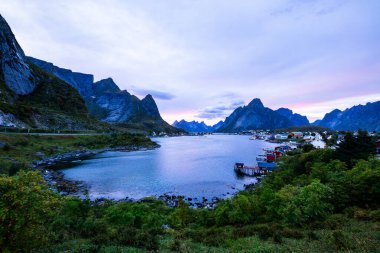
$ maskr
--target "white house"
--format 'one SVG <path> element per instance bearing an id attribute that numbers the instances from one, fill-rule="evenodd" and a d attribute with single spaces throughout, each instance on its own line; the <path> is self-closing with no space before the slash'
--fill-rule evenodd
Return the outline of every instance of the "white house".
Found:
<path id="1" fill-rule="evenodd" d="M 288 139 L 288 135 L 284 134 L 278 134 L 274 135 L 274 138 L 277 140 L 284 140 Z"/>
<path id="2" fill-rule="evenodd" d="M 303 137 L 304 140 L 307 141 L 305 140 L 311 141 L 315 139 L 315 137 L 311 135 L 307 135 Z"/>

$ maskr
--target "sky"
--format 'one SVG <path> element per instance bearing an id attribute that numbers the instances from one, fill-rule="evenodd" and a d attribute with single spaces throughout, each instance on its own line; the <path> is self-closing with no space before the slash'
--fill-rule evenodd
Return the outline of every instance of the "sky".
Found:
<path id="1" fill-rule="evenodd" d="M 229 115 L 237 107 L 248 103 L 254 98 L 260 98 L 266 107 L 274 109 L 285 107 L 306 116 L 311 121 L 321 118 L 335 108 L 343 109 L 356 105 L 380 100 L 380 0 L 232 0 L 141 0 L 137 1 L 111 0 L 0 0 L 0 12 L 9 24 L 26 54 L 78 72 L 94 74 L 96 80 L 112 77 L 121 89 L 125 89 L 141 98 L 148 94 L 153 95 L 163 118 L 170 123 L 180 119 L 204 121 L 209 124 L 213 124 Z"/>

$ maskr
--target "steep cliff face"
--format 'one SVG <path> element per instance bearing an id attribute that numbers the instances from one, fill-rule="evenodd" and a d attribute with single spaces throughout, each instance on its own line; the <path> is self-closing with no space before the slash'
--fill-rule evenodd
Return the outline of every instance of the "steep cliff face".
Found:
<path id="1" fill-rule="evenodd" d="M 354 106 L 343 111 L 336 109 L 325 115 L 323 119 L 315 122 L 312 124 L 330 128 L 336 130 L 340 130 L 355 131 L 360 129 L 370 131 L 380 131 L 380 101 L 370 103 L 365 104 L 367 105 L 360 105 Z"/>
<path id="2" fill-rule="evenodd" d="M 284 116 L 268 108 L 263 105 L 260 99 L 255 98 L 246 106 L 237 108 L 229 117 L 227 117 L 224 123 L 218 130 L 218 132 L 237 132 L 246 130 L 261 129 L 270 129 L 283 128 L 291 126 L 290 120 Z"/>
<path id="3" fill-rule="evenodd" d="M 56 66 L 51 63 L 47 62 L 31 57 L 26 57 L 29 61 L 45 71 L 55 76 L 69 84 L 75 88 L 79 92 L 82 97 L 88 97 L 93 95 L 93 85 L 94 79 L 93 75 L 89 74 L 85 74 L 77 72 L 74 72 L 68 69 L 60 68 Z"/>
<path id="4" fill-rule="evenodd" d="M 120 90 L 117 84 L 110 78 L 104 79 L 94 83 L 92 75 L 74 72 L 70 70 L 57 67 L 50 63 L 37 59 L 29 57 L 30 61 L 51 74 L 63 80 L 79 91 L 79 92 L 84 99 L 87 107 L 91 115 L 105 122 L 130 126 L 134 128 L 142 128 L 148 130 L 174 132 L 178 132 L 178 130 L 171 126 L 162 119 L 157 106 L 152 96 L 148 95 L 141 100 L 127 91 Z"/>
<path id="5" fill-rule="evenodd" d="M 94 83 L 92 86 L 94 96 L 99 96 L 105 93 L 116 93 L 121 92 L 121 91 L 112 78 L 107 78 Z"/>
<path id="6" fill-rule="evenodd" d="M 0 119 L 0 125 L 5 126 L 28 128 L 26 127 L 65 129 L 88 129 L 98 122 L 88 117 L 88 112 L 86 108 L 85 103 L 78 91 L 62 80 L 47 73 L 29 61 L 25 56 L 23 51 L 5 20 L 0 15 Z"/>
<path id="7" fill-rule="evenodd" d="M 126 91 L 122 91 L 118 92 L 106 92 L 93 99 L 97 105 L 102 108 L 107 112 L 105 116 L 102 120 L 107 122 L 114 123 L 129 123 L 133 124 L 144 123 L 145 121 L 149 121 L 149 123 L 156 122 L 157 124 L 161 124 L 165 122 L 161 117 L 156 104 L 154 100 L 151 95 L 147 95 L 144 99 L 141 100 Z"/>
<path id="8" fill-rule="evenodd" d="M 22 49 L 18 43 L 15 37 L 5 19 L 0 15 L 0 61 L 3 79 L 3 80 L 8 88 L 17 95 L 25 95 L 31 93 L 35 89 L 36 85 L 35 81 L 33 80 L 31 71 L 28 64 L 27 64 L 25 55 Z"/>
<path id="9" fill-rule="evenodd" d="M 151 119 L 162 120 L 161 116 L 158 109 L 157 104 L 156 104 L 154 99 L 153 98 L 149 93 L 146 97 L 141 100 L 141 104 L 144 114 Z"/>
<path id="10" fill-rule="evenodd" d="M 292 126 L 305 126 L 310 124 L 309 121 L 306 116 L 303 116 L 299 114 L 295 113 L 293 113 L 293 111 L 287 108 L 280 108 L 276 110 L 276 112 L 284 116 L 290 120 Z"/>
<path id="11" fill-rule="evenodd" d="M 132 118 L 137 111 L 137 104 L 140 102 L 138 98 L 132 95 L 126 91 L 115 93 L 105 93 L 95 98 L 95 103 L 99 106 L 107 111 L 107 115 L 103 118 L 101 120 L 112 123 L 123 122 L 128 122 L 132 120 Z"/>

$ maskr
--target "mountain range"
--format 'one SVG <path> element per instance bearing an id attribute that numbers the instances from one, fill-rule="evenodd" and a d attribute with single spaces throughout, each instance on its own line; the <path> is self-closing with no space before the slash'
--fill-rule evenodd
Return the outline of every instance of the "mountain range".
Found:
<path id="1" fill-rule="evenodd" d="M 137 128 L 149 129 L 157 131 L 171 132 L 176 130 L 162 119 L 153 97 L 149 94 L 141 100 L 127 91 L 119 88 L 112 78 L 103 79 L 95 83 L 93 75 L 74 72 L 68 69 L 58 67 L 48 62 L 34 58 L 28 57 L 31 62 L 41 68 L 45 71 L 63 80 L 77 90 L 85 101 L 90 114 L 100 120 L 105 122 Z"/>
<path id="2" fill-rule="evenodd" d="M 239 132 L 248 130 L 263 129 L 281 129 L 293 127 L 308 126 L 314 125 L 336 130 L 340 130 L 353 131 L 361 129 L 369 131 L 380 131 L 380 101 L 363 105 L 354 106 L 343 111 L 336 109 L 331 112 L 326 114 L 322 120 L 318 120 L 310 124 L 306 116 L 295 113 L 291 110 L 286 108 L 281 108 L 273 110 L 264 106 L 259 98 L 255 98 L 246 106 L 236 108 L 231 115 L 226 118 L 224 122 L 220 121 L 216 126 L 209 126 L 202 122 L 193 121 L 189 122 L 183 120 L 174 122 L 173 126 L 184 130 L 188 132 Z"/>
<path id="3" fill-rule="evenodd" d="M 174 122 L 173 126 L 189 132 L 237 132 L 256 129 L 271 129 L 284 128 L 292 126 L 297 126 L 310 125 L 307 117 L 292 112 L 292 110 L 285 108 L 281 108 L 275 111 L 264 106 L 260 99 L 255 98 L 246 106 L 236 108 L 231 115 L 226 118 L 224 122 L 222 120 L 213 126 L 208 126 L 203 122 L 195 122 L 197 121 L 188 122 L 184 120 Z"/>
<path id="4" fill-rule="evenodd" d="M 183 120 L 179 121 L 176 121 L 171 125 L 175 127 L 183 130 L 190 133 L 209 133 L 217 131 L 223 123 L 223 121 L 220 121 L 216 124 L 212 126 L 210 126 L 206 125 L 202 120 L 202 122 L 192 121 L 190 122 Z"/>
<path id="5" fill-rule="evenodd" d="M 321 126 L 329 128 L 335 130 L 341 130 L 354 131 L 360 129 L 370 131 L 380 131 L 380 101 L 376 101 L 378 102 L 368 103 L 365 105 L 358 105 L 348 108 L 343 111 L 336 109 L 326 114 L 322 120 L 318 120 L 313 123 L 313 125 Z"/>
<path id="6" fill-rule="evenodd" d="M 294 114 L 290 109 L 281 108 L 276 111 L 273 110 L 264 106 L 260 99 L 254 98 L 247 106 L 239 107 L 233 111 L 231 115 L 226 118 L 223 125 L 216 131 L 221 132 L 238 132 L 247 130 L 260 129 L 269 129 L 284 128 L 292 126 L 298 126 L 304 124 L 309 124 L 307 118 L 298 114 Z"/>
<path id="7" fill-rule="evenodd" d="M 121 90 L 111 78 L 104 79 L 94 83 L 93 75 L 80 73 L 58 67 L 51 63 L 31 57 L 26 57 L 5 19 L 0 14 L 0 121 L 0 125 L 23 127 L 85 129 L 92 128 L 97 124 L 104 126 L 104 124 L 98 122 L 97 120 L 122 127 L 150 131 L 178 132 L 179 130 L 173 127 L 163 120 L 152 96 L 148 94 L 144 99 L 140 99 L 125 90 Z"/>

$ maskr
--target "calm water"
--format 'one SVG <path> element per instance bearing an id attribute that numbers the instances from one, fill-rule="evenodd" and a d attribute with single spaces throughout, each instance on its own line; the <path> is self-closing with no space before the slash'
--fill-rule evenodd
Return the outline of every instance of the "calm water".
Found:
<path id="1" fill-rule="evenodd" d="M 96 156 L 92 159 L 84 161 L 72 168 L 62 170 L 66 178 L 83 181 L 90 187 L 89 192 L 91 198 L 106 197 L 116 199 L 121 199 L 126 197 L 137 199 L 149 196 L 158 196 L 165 193 L 195 198 L 227 197 L 237 191 L 244 188 L 244 184 L 252 183 L 256 179 L 247 177 L 237 177 L 233 169 L 234 162 L 243 162 L 250 165 L 254 165 L 256 156 L 262 153 L 262 149 L 274 145 L 263 141 L 249 140 L 249 136 L 225 135 L 213 135 L 210 136 L 159 138 L 153 139 L 162 146 L 155 150 L 132 152 L 107 152 Z"/>

